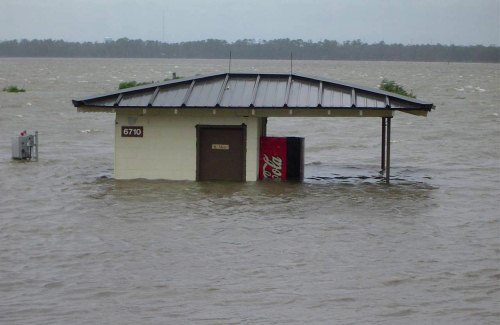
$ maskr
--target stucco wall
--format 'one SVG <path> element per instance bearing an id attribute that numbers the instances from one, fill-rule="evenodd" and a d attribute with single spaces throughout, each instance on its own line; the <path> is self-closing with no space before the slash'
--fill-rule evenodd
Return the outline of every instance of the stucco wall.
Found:
<path id="1" fill-rule="evenodd" d="M 126 112 L 116 112 L 115 135 L 115 179 L 132 179 L 136 178 L 180 180 L 196 180 L 196 125 L 238 125 L 247 124 L 246 181 L 255 181 L 258 177 L 258 153 L 261 128 L 260 118 L 254 117 L 220 116 L 213 115 L 201 116 L 185 116 L 175 115 L 170 112 L 152 112 L 142 113 Z M 144 130 L 143 137 L 121 137 L 121 126 L 142 126 Z"/>

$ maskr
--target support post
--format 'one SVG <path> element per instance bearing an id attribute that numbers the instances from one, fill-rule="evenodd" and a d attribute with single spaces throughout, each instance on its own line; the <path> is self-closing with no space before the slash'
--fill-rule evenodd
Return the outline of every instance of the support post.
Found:
<path id="1" fill-rule="evenodd" d="M 38 131 L 35 131 L 35 137 L 34 135 L 35 145 L 35 161 L 38 161 L 38 150 L 39 144 L 38 135 Z"/>
<path id="2" fill-rule="evenodd" d="M 389 183 L 390 181 L 390 151 L 391 131 L 391 119 L 393 119 L 389 117 L 388 119 L 387 117 L 387 124 L 386 151 L 386 183 Z"/>
<path id="3" fill-rule="evenodd" d="M 382 117 L 382 128 L 381 147 L 381 171 L 384 171 L 385 167 L 385 160 L 386 142 L 386 118 L 384 117 Z"/>

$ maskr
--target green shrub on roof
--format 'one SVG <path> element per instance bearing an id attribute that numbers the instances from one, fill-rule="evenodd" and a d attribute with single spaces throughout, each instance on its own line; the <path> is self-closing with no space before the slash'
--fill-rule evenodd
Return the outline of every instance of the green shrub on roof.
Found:
<path id="1" fill-rule="evenodd" d="M 386 79 L 384 78 L 379 86 L 379 89 L 390 92 L 405 96 L 407 97 L 416 98 L 416 97 L 412 92 L 412 91 L 408 92 L 404 87 L 396 83 L 395 81 Z"/>
<path id="2" fill-rule="evenodd" d="M 154 82 L 138 82 L 134 80 L 130 81 L 128 81 L 120 82 L 118 90 L 119 89 L 124 89 L 139 86 L 145 85 L 153 83 Z"/>
<path id="3" fill-rule="evenodd" d="M 158 81 L 144 82 L 138 82 L 134 80 L 130 81 L 126 81 L 120 82 L 118 89 L 124 89 L 139 86 L 151 84 L 156 83 L 160 82 Z M 166 81 L 183 78 L 180 76 L 174 76 L 171 80 L 170 78 L 166 78 L 162 81 Z"/>

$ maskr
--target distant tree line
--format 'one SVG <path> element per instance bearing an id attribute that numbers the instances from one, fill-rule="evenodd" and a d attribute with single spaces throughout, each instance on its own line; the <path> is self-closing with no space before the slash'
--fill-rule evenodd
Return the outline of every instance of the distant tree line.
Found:
<path id="1" fill-rule="evenodd" d="M 223 40 L 213 39 L 175 43 L 166 43 L 155 41 L 132 40 L 125 38 L 102 43 L 94 42 L 68 42 L 61 40 L 13 40 L 0 42 L 0 57 L 88 57 L 111 58 L 199 58 L 216 59 L 227 58 L 231 50 L 234 59 L 287 59 L 292 52 L 294 59 L 311 60 L 370 60 L 393 61 L 422 61 L 429 62 L 436 61 L 469 62 L 500 62 L 500 47 L 479 45 L 471 46 L 441 45 L 417 45 L 387 44 L 383 42 L 368 44 L 359 40 L 340 42 L 333 40 L 327 40 L 315 42 L 298 39 L 279 39 L 264 41 L 258 41 L 251 39 L 246 39 L 229 42 Z"/>

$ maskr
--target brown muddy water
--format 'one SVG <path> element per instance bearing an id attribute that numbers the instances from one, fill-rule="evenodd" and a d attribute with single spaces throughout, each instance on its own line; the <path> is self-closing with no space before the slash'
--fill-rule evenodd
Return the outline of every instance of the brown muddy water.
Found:
<path id="1" fill-rule="evenodd" d="M 28 90 L 22 94 L 0 93 L 0 324 L 459 324 L 499 324 L 500 313 L 500 64 L 481 64 L 307 61 L 294 61 L 294 71 L 376 87 L 383 76 L 400 82 L 423 99 L 433 102 L 438 108 L 425 118 L 398 113 L 393 120 L 392 166 L 393 182 L 388 186 L 378 178 L 380 154 L 380 119 L 360 118 L 270 118 L 268 135 L 306 137 L 306 178 L 303 184 L 249 182 L 244 184 L 153 181 L 119 181 L 113 179 L 113 113 L 77 113 L 70 99 L 115 90 L 120 80 L 159 81 L 175 72 L 183 76 L 227 71 L 227 60 L 70 59 L 5 59 L 0 59 L 0 88 L 13 83 Z M 23 129 L 40 132 L 40 162 L 24 163 L 11 160 L 10 138 Z M 233 60 L 231 70 L 288 72 L 290 62 Z"/>

